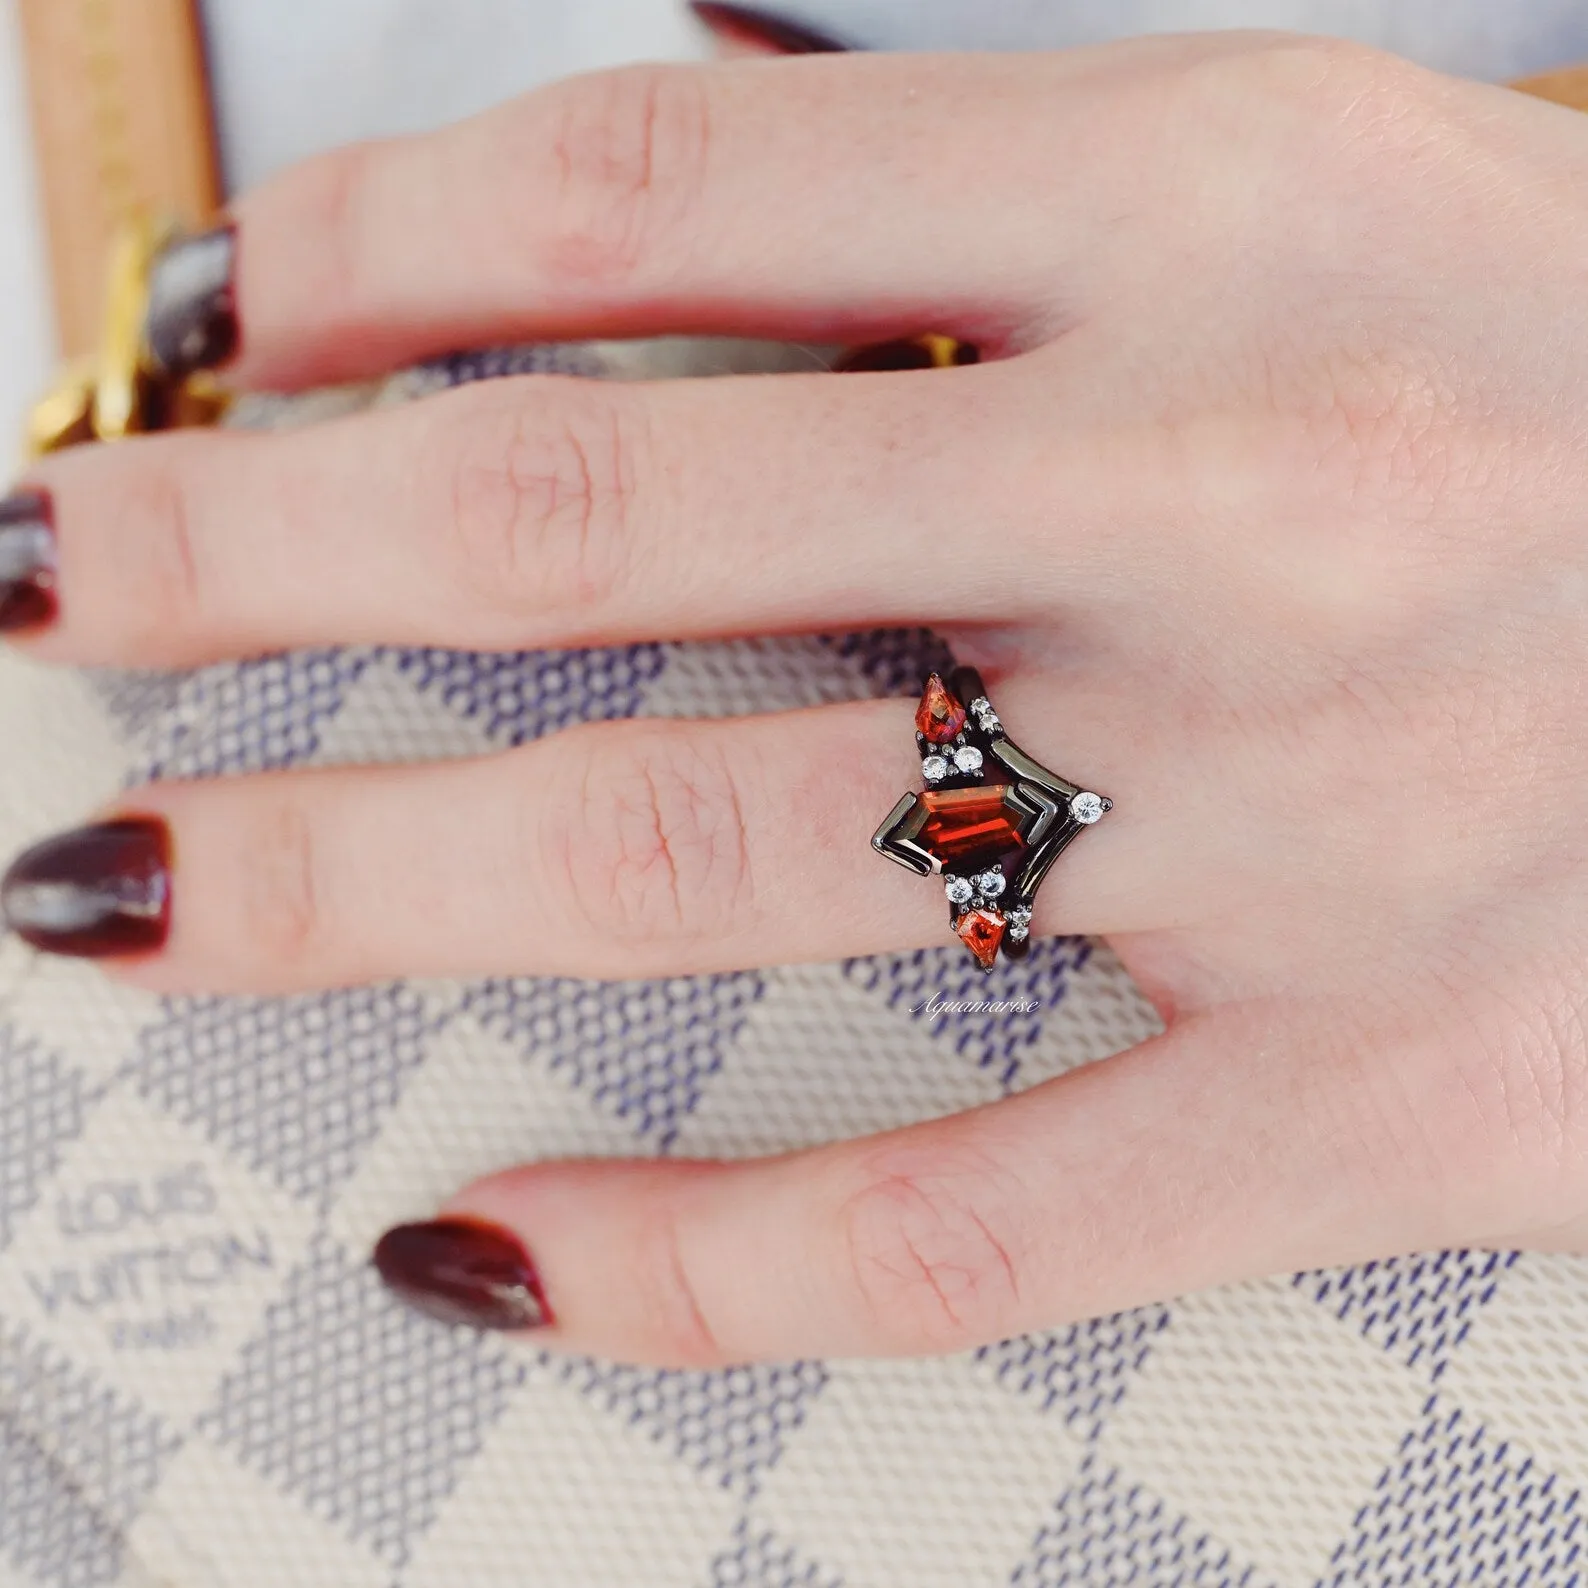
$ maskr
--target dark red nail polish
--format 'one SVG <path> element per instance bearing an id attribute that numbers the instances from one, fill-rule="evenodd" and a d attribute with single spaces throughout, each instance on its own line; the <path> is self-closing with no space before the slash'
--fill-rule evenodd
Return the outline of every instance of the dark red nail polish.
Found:
<path id="1" fill-rule="evenodd" d="M 240 341 L 235 289 L 236 227 L 229 224 L 204 233 L 178 239 L 159 255 L 151 269 L 146 334 L 150 355 L 164 373 L 177 377 L 220 367 L 234 355 Z"/>
<path id="2" fill-rule="evenodd" d="M 383 1280 L 395 1293 L 417 1309 L 444 1322 L 497 1330 L 527 1330 L 553 1322 L 534 1264 L 521 1242 L 510 1232 L 494 1224 L 463 1218 L 448 1219 L 398 1226 L 388 1231 L 375 1247 L 374 1262 Z"/>
<path id="3" fill-rule="evenodd" d="M 141 954 L 160 950 L 168 937 L 170 913 L 170 841 L 166 823 L 156 818 L 133 817 L 91 825 L 47 839 L 21 854 L 0 880 L 0 917 L 10 929 L 43 953 L 92 958 Z"/>
<path id="4" fill-rule="evenodd" d="M 761 47 L 787 54 L 828 53 L 844 52 L 849 48 L 829 36 L 756 9 L 709 0 L 693 0 L 692 8 L 698 17 L 716 33 L 732 38 L 742 38 Z"/>
<path id="5" fill-rule="evenodd" d="M 45 626 L 56 618 L 58 607 L 56 588 L 57 562 L 52 503 L 46 492 L 22 489 L 0 500 L 0 633 L 16 633 Z"/>

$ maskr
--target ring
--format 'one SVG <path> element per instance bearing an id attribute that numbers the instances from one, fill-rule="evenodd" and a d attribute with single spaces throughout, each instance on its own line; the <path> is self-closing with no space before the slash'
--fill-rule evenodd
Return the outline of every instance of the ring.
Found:
<path id="1" fill-rule="evenodd" d="M 946 683 L 936 672 L 928 676 L 915 718 L 924 792 L 903 794 L 870 841 L 877 852 L 918 874 L 943 876 L 952 928 L 985 973 L 993 970 L 1000 948 L 1010 960 L 1027 956 L 1034 896 L 1057 857 L 1084 828 L 1095 823 L 1113 807 L 1110 799 L 1083 789 L 1043 767 L 1008 738 L 975 668 L 959 667 Z"/>

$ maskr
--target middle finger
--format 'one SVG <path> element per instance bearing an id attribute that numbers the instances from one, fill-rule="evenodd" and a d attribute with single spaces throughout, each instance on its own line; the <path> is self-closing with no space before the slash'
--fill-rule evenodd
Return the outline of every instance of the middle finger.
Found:
<path id="1" fill-rule="evenodd" d="M 1033 389 L 1016 362 L 931 373 L 738 377 L 633 384 L 531 376 L 480 383 L 411 404 L 281 433 L 224 432 L 147 438 L 47 459 L 32 476 L 53 521 L 52 617 L 21 636 L 40 657 L 93 665 L 179 667 L 284 648 L 345 643 L 386 643 L 491 650 L 710 637 L 893 622 L 1014 620 L 1119 584 L 1122 567 L 1144 588 L 1143 546 L 1123 553 L 1118 534 L 1161 517 L 1162 504 L 1143 501 L 1166 470 L 1083 413 L 1054 369 L 1042 383 L 1042 435 L 1032 436 Z M 1054 510 L 1031 510 L 1033 489 Z"/>

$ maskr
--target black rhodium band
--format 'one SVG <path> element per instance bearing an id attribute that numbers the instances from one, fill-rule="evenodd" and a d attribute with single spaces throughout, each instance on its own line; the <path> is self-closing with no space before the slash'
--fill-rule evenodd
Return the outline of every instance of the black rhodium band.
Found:
<path id="1" fill-rule="evenodd" d="M 1000 949 L 1014 960 L 1029 954 L 1032 906 L 1037 891 L 1059 853 L 1083 830 L 1111 810 L 1113 801 L 1081 788 L 1041 766 L 1008 738 L 974 668 L 956 668 L 946 685 L 935 672 L 927 679 L 915 721 L 925 792 L 903 795 L 871 840 L 876 851 L 923 876 L 942 875 L 950 910 L 951 926 L 984 971 L 992 972 Z"/>

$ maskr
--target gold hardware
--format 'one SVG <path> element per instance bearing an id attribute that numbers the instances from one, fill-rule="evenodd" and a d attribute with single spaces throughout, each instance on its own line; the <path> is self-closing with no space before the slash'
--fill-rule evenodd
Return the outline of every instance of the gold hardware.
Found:
<path id="1" fill-rule="evenodd" d="M 49 392 L 34 404 L 28 417 L 25 440 L 25 457 L 30 460 L 71 445 L 92 439 L 94 398 L 97 381 L 97 366 L 93 360 L 79 360 L 67 366 Z"/>
<path id="2" fill-rule="evenodd" d="M 143 353 L 150 270 L 161 247 L 170 239 L 172 227 L 155 225 L 143 214 L 135 211 L 114 242 L 109 270 L 108 297 L 93 406 L 93 429 L 101 441 L 120 440 L 140 426 L 138 422 L 147 405 L 142 389 L 146 380 Z"/>
<path id="3" fill-rule="evenodd" d="M 88 440 L 115 441 L 140 432 L 214 423 L 223 415 L 231 399 L 210 375 L 201 373 L 176 382 L 154 367 L 148 355 L 145 330 L 149 303 L 151 269 L 160 252 L 176 235 L 175 227 L 136 211 L 120 230 L 111 249 L 103 340 L 97 357 L 69 365 L 50 392 L 34 406 L 27 425 L 26 454 L 29 460 Z"/>
<path id="4" fill-rule="evenodd" d="M 24 447 L 28 459 L 89 441 L 114 441 L 139 432 L 213 423 L 223 415 L 231 399 L 211 376 L 200 374 L 178 382 L 153 365 L 145 342 L 151 271 L 157 256 L 179 233 L 174 221 L 153 216 L 148 184 L 129 145 L 131 75 L 122 54 L 123 0 L 75 0 L 91 104 L 92 152 L 101 210 L 115 229 L 109 249 L 105 305 L 98 350 L 94 357 L 72 361 L 30 412 Z"/>
<path id="5" fill-rule="evenodd" d="M 967 360 L 961 350 L 963 345 L 955 338 L 939 333 L 924 333 L 915 339 L 929 355 L 932 368 L 953 368 Z"/>

